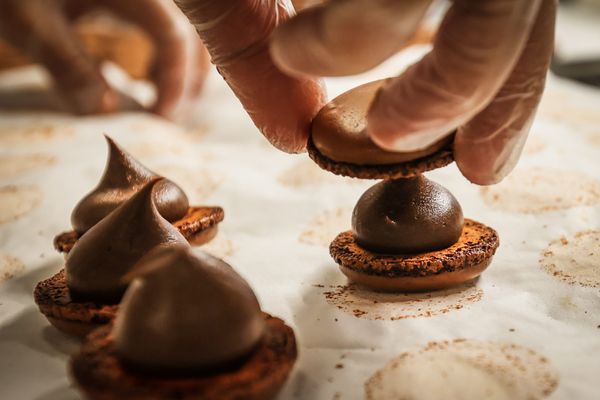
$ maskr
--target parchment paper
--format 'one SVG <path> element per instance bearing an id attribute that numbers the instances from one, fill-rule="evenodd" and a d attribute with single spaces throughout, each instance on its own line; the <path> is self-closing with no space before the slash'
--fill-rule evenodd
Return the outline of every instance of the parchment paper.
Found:
<path id="1" fill-rule="evenodd" d="M 218 236 L 206 249 L 228 261 L 252 284 L 265 310 L 284 319 L 296 331 L 300 357 L 280 399 L 395 399 L 511 398 L 598 399 L 600 394 L 600 92 L 552 77 L 523 156 L 515 172 L 500 185 L 484 189 L 467 183 L 454 165 L 426 174 L 446 187 L 461 201 L 465 216 L 487 223 L 499 231 L 502 243 L 491 266 L 477 283 L 449 291 L 418 295 L 374 295 L 349 285 L 328 254 L 328 241 L 350 225 L 349 213 L 361 193 L 374 182 L 345 179 L 321 171 L 304 155 L 287 155 L 274 150 L 258 133 L 217 74 L 213 73 L 197 109 L 193 128 L 185 129 L 148 114 L 135 113 L 112 116 L 77 118 L 62 114 L 1 112 L 0 121 L 0 399 L 77 399 L 79 395 L 70 385 L 66 367 L 67 355 L 77 349 L 77 342 L 55 331 L 38 311 L 31 296 L 35 284 L 61 268 L 64 259 L 52 249 L 53 236 L 70 228 L 69 215 L 76 201 L 95 185 L 104 167 L 106 149 L 101 133 L 108 133 L 144 163 L 181 184 L 195 203 L 222 205 L 227 213 Z M 403 53 L 366 75 L 328 81 L 330 96 L 368 80 L 394 75 L 427 49 L 417 48 Z M 2 88 L 45 81 L 36 68 L 2 75 Z M 121 82 L 146 101 L 150 95 L 146 86 Z"/>

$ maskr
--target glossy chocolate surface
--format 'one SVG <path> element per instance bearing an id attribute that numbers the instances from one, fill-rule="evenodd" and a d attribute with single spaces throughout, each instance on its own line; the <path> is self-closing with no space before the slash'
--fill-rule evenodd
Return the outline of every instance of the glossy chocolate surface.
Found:
<path id="1" fill-rule="evenodd" d="M 173 246 L 158 250 L 143 260 L 135 270 L 137 277 L 133 280 L 122 301 L 115 325 L 114 334 L 117 353 L 128 365 L 147 371 L 167 374 L 217 370 L 249 354 L 261 340 L 265 324 L 258 301 L 246 281 L 225 262 L 201 251 L 192 252 L 190 246 Z"/>
<path id="2" fill-rule="evenodd" d="M 68 255 L 66 261 L 67 284 L 72 298 L 78 301 L 87 300 L 113 304 L 119 301 L 128 284 L 124 277 L 144 255 L 156 247 L 182 243 L 187 244 L 186 239 L 165 219 L 159 214 L 153 200 L 155 191 L 163 179 L 155 179 L 143 187 L 108 216 L 95 225 L 79 239 Z"/>
<path id="3" fill-rule="evenodd" d="M 79 233 L 84 233 L 135 193 L 143 186 L 159 176 L 145 167 L 119 146 L 110 138 L 106 136 L 109 150 L 106 168 L 100 181 L 94 189 L 79 201 L 72 212 L 71 220 L 74 230 Z M 188 199 L 182 189 L 170 180 L 164 179 L 157 186 L 154 194 L 157 208 L 161 215 L 171 222 L 175 221 L 185 215 L 189 206 Z"/>
<path id="4" fill-rule="evenodd" d="M 380 253 L 403 254 L 412 254 L 443 249 L 457 242 L 462 232 L 464 221 L 461 207 L 455 197 L 443 187 L 421 175 L 413 178 L 383 181 L 374 185 L 363 194 L 354 208 L 352 219 L 352 229 L 358 244 L 366 249 Z"/>
<path id="5" fill-rule="evenodd" d="M 360 165 L 380 165 L 400 163 L 415 160 L 431 154 L 449 145 L 452 140 L 451 135 L 421 150 L 408 152 L 392 152 L 384 150 L 375 144 L 368 136 L 366 130 L 367 121 L 366 117 L 371 103 L 378 90 L 386 80 L 379 80 L 362 85 L 340 95 L 324 106 L 314 119 L 312 126 L 312 141 L 319 152 L 332 160 Z"/>

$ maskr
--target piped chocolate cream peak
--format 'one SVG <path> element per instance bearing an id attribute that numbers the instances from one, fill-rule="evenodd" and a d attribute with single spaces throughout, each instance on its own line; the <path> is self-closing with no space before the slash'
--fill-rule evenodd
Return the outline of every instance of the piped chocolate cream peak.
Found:
<path id="1" fill-rule="evenodd" d="M 113 332 L 117 354 L 124 363 L 140 370 L 162 374 L 180 374 L 218 371 L 242 360 L 249 355 L 262 338 L 265 325 L 258 301 L 246 281 L 228 264 L 202 251 L 193 252 L 189 246 L 173 246 L 158 249 L 140 262 L 133 272 L 136 277 L 132 282 L 122 301 Z"/>
<path id="2" fill-rule="evenodd" d="M 356 87 L 336 97 L 322 108 L 313 121 L 312 126 L 312 141 L 316 149 L 323 155 L 334 161 L 343 162 L 359 165 L 381 165 L 402 163 L 418 159 L 429 155 L 449 145 L 453 138 L 452 134 L 423 149 L 407 152 L 393 152 L 382 149 L 373 142 L 367 133 L 367 115 L 371 104 L 381 86 L 387 81 L 379 80 Z"/>
<path id="3" fill-rule="evenodd" d="M 113 212 L 94 226 L 80 238 L 68 255 L 66 261 L 66 279 L 71 297 L 77 301 L 93 301 L 111 304 L 118 303 L 128 284 L 124 277 L 144 255 L 158 246 L 166 246 L 178 243 L 187 244 L 186 239 L 164 218 L 160 215 L 154 203 L 155 193 L 165 179 L 155 178 L 122 204 Z"/>
<path id="4" fill-rule="evenodd" d="M 79 201 L 72 213 L 71 218 L 72 226 L 77 233 L 82 234 L 92 227 L 135 193 L 143 186 L 152 180 L 161 177 L 144 166 L 118 145 L 109 137 L 105 135 L 108 145 L 108 155 L 106 168 L 100 181 L 94 189 Z M 156 206 L 161 215 L 170 222 L 176 221 L 185 215 L 189 207 L 188 198 L 181 188 L 168 179 L 163 179 L 157 186 L 154 192 Z"/>
<path id="5" fill-rule="evenodd" d="M 401 254 L 411 254 L 427 252 L 446 248 L 457 242 L 460 237 L 464 223 L 462 209 L 455 197 L 444 187 L 420 175 L 413 178 L 383 181 L 374 185 L 363 194 L 354 208 L 352 219 L 352 229 L 358 244 L 365 249 L 380 253 Z"/>

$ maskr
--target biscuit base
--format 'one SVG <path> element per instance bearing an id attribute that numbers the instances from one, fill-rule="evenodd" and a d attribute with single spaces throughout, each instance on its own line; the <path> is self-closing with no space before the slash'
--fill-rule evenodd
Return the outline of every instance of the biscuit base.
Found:
<path id="1" fill-rule="evenodd" d="M 331 159 L 319 152 L 310 138 L 307 145 L 307 150 L 310 158 L 321 168 L 337 175 L 355 178 L 366 179 L 394 179 L 414 177 L 424 172 L 443 167 L 453 162 L 454 158 L 452 148 L 445 148 L 427 156 L 418 159 L 400 163 L 380 165 L 362 165 L 345 162 L 337 161 Z"/>
<path id="2" fill-rule="evenodd" d="M 85 394 L 86 398 L 94 400 L 114 400 L 118 399 L 141 400 L 155 399 L 204 400 L 232 400 L 236 399 L 255 400 L 264 400 L 273 399 L 278 393 L 289 376 L 297 357 L 297 350 L 294 332 L 282 320 L 263 313 L 266 321 L 265 333 L 262 341 L 243 363 L 232 369 L 211 374 L 207 373 L 183 377 L 151 375 L 136 371 L 124 365 L 115 352 L 110 326 L 102 327 L 88 336 L 79 353 L 73 356 L 70 361 L 70 372 L 76 384 Z"/>
<path id="3" fill-rule="evenodd" d="M 387 292 L 423 292 L 447 289 L 453 287 L 475 280 L 491 264 L 491 258 L 479 264 L 472 266 L 468 266 L 461 270 L 441 273 L 440 274 L 418 277 L 386 277 L 375 275 L 371 275 L 344 267 L 339 265 L 341 272 L 349 278 L 353 282 L 376 291 Z"/>
<path id="4" fill-rule="evenodd" d="M 66 274 L 64 269 L 63 269 L 51 277 L 38 283 L 35 288 L 34 293 L 34 299 L 39 308 L 40 312 L 44 315 L 53 326 L 62 332 L 72 336 L 80 337 L 84 337 L 95 329 L 111 322 L 114 318 L 119 305 L 115 304 L 105 305 L 92 302 L 77 302 L 72 300 L 66 282 Z"/>
<path id="5" fill-rule="evenodd" d="M 173 223 L 173 226 L 178 229 L 183 236 L 193 245 L 200 245 L 212 240 L 217 233 L 217 229 L 211 230 L 216 227 L 224 218 L 224 210 L 220 207 L 200 206 L 198 207 L 190 207 L 185 216 L 179 220 Z M 56 236 L 54 240 L 54 246 L 56 250 L 62 253 L 68 253 L 76 243 L 80 235 L 74 231 L 68 231 Z"/>
<path id="6" fill-rule="evenodd" d="M 493 256 L 499 245 L 499 237 L 494 229 L 473 220 L 465 219 L 463 231 L 457 243 L 445 249 L 426 253 L 403 255 L 375 253 L 360 246 L 356 241 L 352 231 L 341 232 L 330 245 L 330 254 L 340 266 L 340 270 L 352 281 L 377 291 L 418 292 L 445 289 L 476 279 L 490 264 Z"/>

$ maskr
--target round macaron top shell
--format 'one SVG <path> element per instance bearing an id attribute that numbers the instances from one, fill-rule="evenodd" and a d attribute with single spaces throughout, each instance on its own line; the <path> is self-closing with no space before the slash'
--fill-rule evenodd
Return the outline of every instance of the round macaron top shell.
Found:
<path id="1" fill-rule="evenodd" d="M 124 361 L 141 369 L 165 374 L 212 371 L 234 363 L 250 353 L 260 341 L 263 335 L 265 323 L 257 298 L 245 280 L 223 261 L 201 251 L 192 252 L 190 246 L 171 246 L 158 250 L 144 259 L 135 270 L 139 275 L 131 284 L 122 301 L 113 332 L 117 354 Z"/>
<path id="2" fill-rule="evenodd" d="M 446 147 L 452 139 L 451 135 L 423 149 L 409 152 L 392 152 L 382 149 L 373 142 L 367 133 L 367 116 L 370 105 L 380 87 L 384 84 L 386 80 L 379 80 L 359 86 L 338 96 L 322 108 L 313 121 L 312 128 L 312 141 L 316 149 L 325 156 L 334 161 L 360 165 L 382 165 L 402 163 L 418 159 L 432 154 Z"/>
<path id="3" fill-rule="evenodd" d="M 464 223 L 462 209 L 455 197 L 443 187 L 421 175 L 413 178 L 382 181 L 373 186 L 362 195 L 354 209 L 352 217 L 352 229 L 359 245 L 374 252 L 396 254 L 412 254 L 432 251 L 446 248 L 457 242 L 460 237 Z"/>
<path id="4" fill-rule="evenodd" d="M 72 226 L 77 233 L 82 234 L 87 231 L 132 196 L 145 185 L 152 180 L 161 177 L 144 166 L 109 137 L 105 136 L 108 146 L 108 154 L 107 163 L 103 175 L 95 188 L 81 199 L 75 207 L 71 216 Z M 159 213 L 168 221 L 172 222 L 184 216 L 189 207 L 189 201 L 183 190 L 173 182 L 167 179 L 163 179 L 154 190 L 154 200 Z"/>

